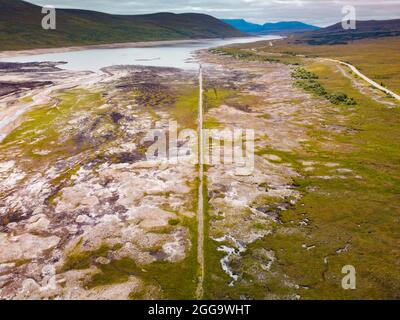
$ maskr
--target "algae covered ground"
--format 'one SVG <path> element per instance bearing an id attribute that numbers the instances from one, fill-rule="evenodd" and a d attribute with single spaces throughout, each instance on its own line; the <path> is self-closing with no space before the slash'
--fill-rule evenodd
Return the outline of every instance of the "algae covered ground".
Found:
<path id="1" fill-rule="evenodd" d="M 279 219 L 269 226 L 259 222 L 253 229 L 268 229 L 269 233 L 242 249 L 245 241 L 239 239 L 231 259 L 231 272 L 237 276 L 237 282 L 233 286 L 224 274 L 215 275 L 219 259 L 217 242 L 210 242 L 208 249 L 210 250 L 208 292 L 210 298 L 240 298 L 275 299 L 286 298 L 319 299 L 398 299 L 400 281 L 398 273 L 399 255 L 398 226 L 399 206 L 400 158 L 398 138 L 400 131 L 398 102 L 364 83 L 340 65 L 316 59 L 296 56 L 286 53 L 265 55 L 271 46 L 262 47 L 260 42 L 251 50 L 251 45 L 223 49 L 216 52 L 221 57 L 232 57 L 241 68 L 249 68 L 249 63 L 254 64 L 253 68 L 264 71 L 277 72 L 272 66 L 264 67 L 264 62 L 273 59 L 288 66 L 293 86 L 308 93 L 308 97 L 291 97 L 292 101 L 281 101 L 291 93 L 281 81 L 281 90 L 275 93 L 267 89 L 263 101 L 251 104 L 251 113 L 263 111 L 261 118 L 266 119 L 262 134 L 266 135 L 256 152 L 258 156 L 267 158 L 273 166 L 288 166 L 298 174 L 292 176 L 290 185 L 301 196 L 295 201 L 285 198 L 287 205 L 276 208 L 276 199 L 266 199 L 267 214 L 277 214 Z M 344 291 L 341 284 L 343 277 L 342 268 L 347 265 L 353 265 L 357 272 L 357 289 Z M 302 131 L 289 131 L 277 142 L 273 136 L 293 125 L 298 126 Z M 288 147 L 286 139 L 298 142 L 297 146 Z M 258 188 L 274 189 L 270 181 Z M 274 129 L 274 122 L 281 122 L 278 133 Z M 285 104 L 286 113 L 277 111 Z M 249 219 L 249 213 L 243 213 L 243 219 Z M 223 122 L 224 114 L 219 116 Z M 212 217 L 218 220 L 224 217 Z"/>
<path id="2" fill-rule="evenodd" d="M 255 136 L 253 169 L 250 174 L 239 174 L 235 163 L 221 162 L 206 164 L 203 177 L 204 255 L 205 264 L 203 290 L 206 299 L 399 299 L 400 285 L 399 269 L 400 157 L 400 119 L 399 102 L 364 82 L 345 66 L 288 48 L 281 50 L 281 41 L 227 47 L 198 52 L 195 58 L 203 63 L 204 99 L 204 128 L 215 130 L 252 130 Z M 21 84 L 18 90 L 1 98 L 0 120 L 8 119 L 10 110 L 24 110 L 18 118 L 1 128 L 5 138 L 0 142 L 0 298 L 6 299 L 196 299 L 200 269 L 198 261 L 198 212 L 199 166 L 193 162 L 198 156 L 187 134 L 178 135 L 177 145 L 169 145 L 166 153 L 153 147 L 168 138 L 159 134 L 175 126 L 178 133 L 184 130 L 198 131 L 199 93 L 197 72 L 171 68 L 116 66 L 105 69 L 101 76 L 54 70 L 31 71 L 10 70 L 0 76 L 6 79 L 10 74 L 26 81 L 45 75 L 53 84 L 44 83 L 29 89 Z M 346 291 L 342 286 L 344 266 L 353 266 L 356 271 L 356 288 Z M 387 87 L 396 90 L 391 74 L 379 69 Z M 168 157 L 176 148 L 186 161 L 177 163 Z M 351 62 L 363 69 L 356 61 L 362 58 L 353 53 Z"/>

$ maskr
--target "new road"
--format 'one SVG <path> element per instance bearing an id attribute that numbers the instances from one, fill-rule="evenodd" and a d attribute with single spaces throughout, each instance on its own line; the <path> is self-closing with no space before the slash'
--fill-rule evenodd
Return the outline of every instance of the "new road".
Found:
<path id="1" fill-rule="evenodd" d="M 339 60 L 324 58 L 322 60 L 330 61 L 332 62 L 341 64 L 348 67 L 355 74 L 361 78 L 374 87 L 384 92 L 389 95 L 398 100 L 400 100 L 400 96 L 388 89 L 380 85 L 363 74 L 354 66 L 348 63 Z"/>

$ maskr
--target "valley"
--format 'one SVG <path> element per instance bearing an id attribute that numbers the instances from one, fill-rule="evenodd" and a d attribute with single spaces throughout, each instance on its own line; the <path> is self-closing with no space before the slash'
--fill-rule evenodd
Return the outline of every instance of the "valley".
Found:
<path id="1" fill-rule="evenodd" d="M 184 160 L 178 164 L 168 158 L 149 159 L 148 152 L 156 141 L 146 137 L 151 129 L 164 130 L 175 120 L 179 131 L 186 129 L 198 130 L 199 110 L 199 71 L 157 66 L 109 66 L 99 72 L 63 70 L 63 64 L 49 63 L 13 64 L 1 63 L 0 84 L 14 82 L 14 87 L 2 85 L 0 120 L 3 139 L 0 145 L 0 298 L 6 299 L 197 299 L 218 299 L 398 299 L 400 280 L 396 267 L 398 262 L 399 164 L 399 145 L 395 137 L 399 135 L 399 102 L 372 88 L 343 65 L 306 54 L 309 47 L 304 46 L 294 55 L 278 41 L 265 41 L 197 51 L 195 58 L 202 66 L 203 129 L 254 129 L 254 169 L 252 174 L 239 174 L 232 163 L 204 164 L 204 171 L 193 165 L 194 147 L 187 139 L 179 139 L 177 147 Z M 357 271 L 357 290 L 342 290 L 342 266 L 353 265 Z M 390 75 L 378 70 L 387 78 L 388 87 L 393 88 Z M 199 227 L 199 211 L 204 215 L 203 228 Z M 354 64 L 363 56 L 352 53 Z M 204 258 L 204 270 L 199 266 L 199 256 Z M 395 59 L 395 51 L 384 60 Z"/>

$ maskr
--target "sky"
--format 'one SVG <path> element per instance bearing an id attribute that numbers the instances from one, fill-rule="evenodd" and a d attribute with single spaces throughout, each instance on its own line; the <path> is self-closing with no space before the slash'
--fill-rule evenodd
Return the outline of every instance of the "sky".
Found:
<path id="1" fill-rule="evenodd" d="M 250 22 L 259 23 L 297 20 L 321 26 L 331 25 L 342 20 L 342 8 L 347 5 L 351 5 L 355 7 L 358 20 L 368 20 L 375 19 L 379 20 L 400 18 L 400 0 L 27 0 L 38 5 L 51 5 L 57 8 L 75 8 L 93 10 L 116 14 L 141 14 L 159 12 L 171 12 L 178 13 L 189 12 L 206 13 L 218 18 L 243 18 Z"/>

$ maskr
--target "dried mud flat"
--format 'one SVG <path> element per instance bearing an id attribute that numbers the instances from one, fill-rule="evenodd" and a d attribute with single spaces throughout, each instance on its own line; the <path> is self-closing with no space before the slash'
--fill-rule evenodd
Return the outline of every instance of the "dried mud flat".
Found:
<path id="1" fill-rule="evenodd" d="M 177 144 L 189 161 L 178 164 L 168 159 L 147 160 L 146 153 L 156 141 L 145 137 L 151 129 L 167 129 L 171 120 L 176 120 L 180 129 L 197 129 L 198 103 L 198 74 L 171 68 L 117 66 L 104 69 L 102 74 L 66 72 L 48 64 L 38 65 L 4 65 L 0 83 L 9 83 L 1 100 L 0 118 L 2 139 L 0 146 L 0 299 L 195 299 L 198 278 L 197 247 L 198 167 L 190 163 L 190 143 L 183 139 Z M 323 99 L 314 97 L 293 86 L 291 65 L 243 61 L 202 51 L 198 56 L 204 67 L 205 129 L 252 129 L 255 133 L 254 171 L 249 175 L 239 174 L 235 165 L 223 163 L 206 167 L 204 176 L 205 260 L 204 299 L 299 299 L 328 281 L 337 282 L 330 266 L 332 258 L 347 255 L 352 249 L 351 238 L 334 234 L 330 242 L 336 249 L 326 248 L 327 238 L 314 236 L 318 228 L 306 209 L 305 194 L 326 195 L 319 181 L 363 181 L 364 177 L 333 157 L 309 156 L 318 138 L 318 148 L 328 154 L 340 148 L 352 150 L 350 145 L 338 145 L 336 135 L 351 137 L 358 132 L 349 126 L 340 108 Z M 286 251 L 294 254 L 286 259 L 311 256 L 314 260 L 296 268 L 282 266 Z M 300 186 L 303 176 L 312 182 Z M 52 83 L 33 84 L 44 79 Z M 296 274 L 295 270 L 305 270 L 306 274 Z"/>
<path id="2" fill-rule="evenodd" d="M 115 67 L 104 70 L 108 76 L 86 75 L 98 80 L 87 84 L 77 75 L 51 70 L 40 71 L 43 78 L 52 78 L 59 82 L 72 81 L 74 88 L 52 90 L 40 104 L 27 108 L 18 123 L 13 125 L 1 146 L 0 174 L 1 178 L 0 216 L 1 228 L 0 255 L 0 293 L 2 299 L 126 299 L 135 295 L 151 298 L 167 297 L 158 281 L 147 280 L 145 266 L 159 264 L 163 274 L 162 264 L 178 264 L 185 260 L 191 251 L 192 243 L 189 227 L 193 218 L 193 196 L 196 192 L 196 169 L 189 165 L 172 165 L 167 160 L 146 161 L 145 151 L 154 142 L 142 140 L 151 128 L 165 128 L 171 118 L 169 110 L 178 92 L 172 87 L 192 81 L 193 75 L 176 70 L 139 67 Z M 5 111 L 17 104 L 20 91 L 4 98 Z M 35 88 L 25 88 L 23 95 L 31 96 Z"/>

